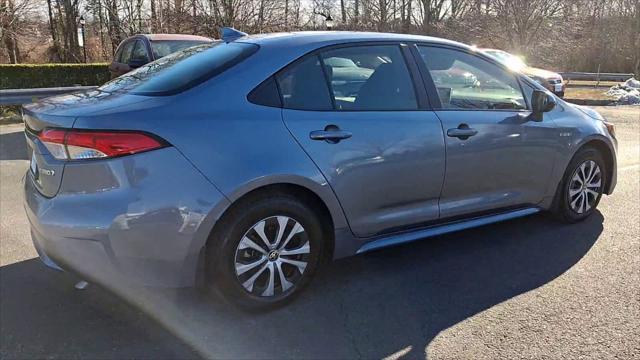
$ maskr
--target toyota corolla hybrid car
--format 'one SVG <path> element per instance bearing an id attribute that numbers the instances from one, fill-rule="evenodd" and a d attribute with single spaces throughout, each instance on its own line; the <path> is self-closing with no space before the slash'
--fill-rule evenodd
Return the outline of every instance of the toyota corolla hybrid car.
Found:
<path id="1" fill-rule="evenodd" d="M 558 73 L 542 69 L 529 66 L 519 57 L 502 50 L 490 49 L 480 49 L 487 54 L 495 58 L 513 70 L 519 71 L 533 79 L 550 91 L 562 98 L 564 96 L 566 85 L 561 75 Z"/>
<path id="2" fill-rule="evenodd" d="M 611 194 L 616 184 L 616 143 L 614 127 L 594 111 L 565 103 L 533 81 L 466 45 L 438 38 L 393 34 L 345 32 L 311 32 L 250 36 L 227 29 L 224 41 L 194 47 L 150 63 L 93 91 L 49 98 L 25 107 L 24 114 L 31 164 L 24 182 L 25 205 L 35 246 L 45 264 L 79 274 L 87 280 L 110 287 L 115 283 L 159 287 L 189 287 L 202 282 L 243 307 L 260 309 L 285 303 L 305 288 L 323 260 L 340 258 L 437 235 L 546 211 L 569 223 L 583 220 L 594 212 L 603 194 Z M 478 81 L 473 86 L 439 74 L 464 70 Z M 351 89 L 337 96 L 336 87 Z"/>

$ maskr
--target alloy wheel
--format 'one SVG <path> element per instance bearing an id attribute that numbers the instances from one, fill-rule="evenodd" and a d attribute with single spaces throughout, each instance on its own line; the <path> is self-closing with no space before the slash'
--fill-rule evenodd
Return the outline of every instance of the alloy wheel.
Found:
<path id="1" fill-rule="evenodd" d="M 280 215 L 266 218 L 256 223 L 244 234 L 235 251 L 235 273 L 238 280 L 244 289 L 252 295 L 264 297 L 272 297 L 285 293 L 295 287 L 302 277 L 308 264 L 311 251 L 309 239 L 303 226 L 296 220 L 287 216 Z"/>
<path id="2" fill-rule="evenodd" d="M 593 208 L 602 191 L 602 176 L 601 169 L 595 161 L 591 160 L 587 160 L 576 168 L 569 182 L 568 195 L 568 199 L 571 209 L 578 214 L 584 214 Z"/>

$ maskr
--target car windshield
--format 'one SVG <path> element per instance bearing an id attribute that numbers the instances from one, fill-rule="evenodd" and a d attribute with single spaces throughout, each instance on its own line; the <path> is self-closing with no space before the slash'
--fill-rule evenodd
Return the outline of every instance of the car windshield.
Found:
<path id="1" fill-rule="evenodd" d="M 519 57 L 503 51 L 486 51 L 486 53 L 494 58 L 506 66 L 513 70 L 517 71 L 521 70 L 527 66 L 523 60 Z"/>
<path id="2" fill-rule="evenodd" d="M 175 52 L 197 45 L 209 43 L 208 41 L 198 40 L 155 40 L 151 42 L 151 46 L 155 60 Z"/>
<path id="3" fill-rule="evenodd" d="M 101 86 L 98 90 L 106 92 L 128 92 L 132 94 L 154 96 L 171 95 L 183 91 L 207 80 L 240 62 L 258 50 L 258 45 L 246 43 L 233 43 L 216 42 L 216 43 L 197 45 L 169 55 L 119 77 Z"/>

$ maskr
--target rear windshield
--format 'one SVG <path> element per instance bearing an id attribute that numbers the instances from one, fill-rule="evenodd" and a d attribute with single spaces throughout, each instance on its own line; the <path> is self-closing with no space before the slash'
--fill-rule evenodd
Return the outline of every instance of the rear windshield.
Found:
<path id="1" fill-rule="evenodd" d="M 169 55 L 121 76 L 101 86 L 98 90 L 108 92 L 128 92 L 132 94 L 154 96 L 171 95 L 183 91 L 203 82 L 237 64 L 258 50 L 258 45 L 246 43 L 232 43 L 218 42 L 217 43 L 198 45 Z"/>
<path id="2" fill-rule="evenodd" d="M 155 59 L 158 59 L 167 55 L 196 45 L 210 43 L 206 41 L 194 40 L 155 40 L 151 42 L 151 46 Z"/>

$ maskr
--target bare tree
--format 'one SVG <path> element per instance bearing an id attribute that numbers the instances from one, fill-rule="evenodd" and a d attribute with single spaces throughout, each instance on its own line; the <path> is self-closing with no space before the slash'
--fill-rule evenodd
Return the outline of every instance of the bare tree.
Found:
<path id="1" fill-rule="evenodd" d="M 32 32 L 27 25 L 28 19 L 32 17 L 37 9 L 37 3 L 29 0 L 0 0 L 0 40 L 10 63 L 17 63 L 21 62 L 21 53 L 18 38 L 22 35 L 28 35 Z"/>
<path id="2" fill-rule="evenodd" d="M 419 11 L 417 16 L 417 20 L 423 33 L 428 34 L 433 34 L 437 25 L 444 19 L 447 14 L 446 10 L 447 0 L 418 0 L 418 7 Z"/>
<path id="3" fill-rule="evenodd" d="M 325 15 L 339 20 L 338 29 L 368 30 L 428 34 L 489 47 L 496 47 L 524 55 L 532 64 L 557 69 L 595 71 L 599 65 L 602 71 L 640 72 L 640 1 L 635 0 L 273 0 L 0 0 L 0 60 L 7 62 L 20 62 L 39 44 L 30 42 L 40 32 L 48 33 L 50 41 L 39 45 L 49 49 L 49 61 L 76 62 L 82 60 L 77 33 L 79 15 L 87 19 L 87 39 L 93 50 L 90 54 L 92 59 L 108 60 L 119 43 L 127 36 L 142 32 L 169 32 L 190 33 L 216 37 L 220 26 L 232 26 L 249 33 L 304 29 L 325 29 Z"/>
<path id="4" fill-rule="evenodd" d="M 511 48 L 522 51 L 539 35 L 543 27 L 549 25 L 549 19 L 557 16 L 561 10 L 562 0 L 494 0 L 492 5 L 496 15 L 493 19 L 499 26 L 502 31 L 498 35 L 507 40 Z"/>

